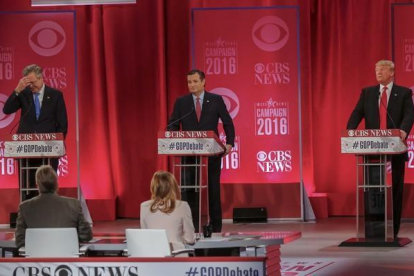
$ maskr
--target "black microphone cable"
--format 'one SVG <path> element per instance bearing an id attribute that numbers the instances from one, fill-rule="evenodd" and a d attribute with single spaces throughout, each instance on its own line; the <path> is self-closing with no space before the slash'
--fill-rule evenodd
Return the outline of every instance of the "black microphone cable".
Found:
<path id="1" fill-rule="evenodd" d="M 14 125 L 9 133 L 10 134 L 12 134 L 13 131 L 16 127 L 29 112 L 31 110 L 32 106 L 32 101 L 29 100 L 29 107 L 27 111 L 21 116 L 19 121 Z"/>
<path id="2" fill-rule="evenodd" d="M 168 130 L 169 127 L 174 124 L 190 115 L 190 114 L 194 112 L 194 108 L 193 105 L 191 111 L 186 114 L 183 116 L 175 120 L 171 123 L 167 125 L 165 129 Z"/>

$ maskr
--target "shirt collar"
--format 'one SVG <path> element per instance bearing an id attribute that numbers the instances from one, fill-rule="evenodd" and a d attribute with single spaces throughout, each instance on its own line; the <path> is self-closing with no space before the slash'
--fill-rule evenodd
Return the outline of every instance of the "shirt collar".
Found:
<path id="1" fill-rule="evenodd" d="M 393 82 L 392 81 L 386 86 L 387 88 L 387 93 L 388 95 L 391 91 L 393 86 Z M 380 85 L 380 91 L 382 94 L 383 89 L 385 86 L 381 84 Z"/>
<path id="2" fill-rule="evenodd" d="M 201 101 L 203 101 L 205 93 L 205 91 L 203 91 L 200 95 L 199 97 Z M 194 101 L 195 101 L 197 97 L 193 94 L 192 95 Z"/>
<path id="3" fill-rule="evenodd" d="M 43 85 L 39 92 L 40 95 L 38 96 L 42 95 L 43 97 L 45 89 L 45 84 L 43 84 Z"/>

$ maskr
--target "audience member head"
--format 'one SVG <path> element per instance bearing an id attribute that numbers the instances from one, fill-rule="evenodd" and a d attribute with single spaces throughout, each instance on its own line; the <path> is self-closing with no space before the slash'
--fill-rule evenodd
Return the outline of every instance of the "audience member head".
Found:
<path id="1" fill-rule="evenodd" d="M 56 192 L 58 188 L 57 175 L 54 169 L 49 165 L 41 165 L 37 170 L 35 175 L 36 183 L 41 194 L 54 193 Z"/>
<path id="2" fill-rule="evenodd" d="M 160 211 L 166 213 L 170 213 L 174 211 L 176 204 L 176 200 L 182 199 L 177 182 L 175 178 L 171 173 L 164 171 L 158 171 L 154 173 L 152 178 L 150 187 L 151 191 L 151 198 L 153 202 L 150 209 L 153 213 L 159 210 Z"/>

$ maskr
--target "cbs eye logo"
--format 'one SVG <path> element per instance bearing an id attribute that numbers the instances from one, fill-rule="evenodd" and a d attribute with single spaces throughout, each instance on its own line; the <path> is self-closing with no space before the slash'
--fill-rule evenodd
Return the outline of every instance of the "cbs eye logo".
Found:
<path id="1" fill-rule="evenodd" d="M 289 36 L 289 30 L 287 24 L 283 20 L 278 17 L 274 16 L 266 16 L 258 20 L 254 25 L 252 31 L 252 38 L 255 44 L 261 49 L 265 51 L 271 52 L 276 51 L 280 49 L 287 43 Z"/>
<path id="2" fill-rule="evenodd" d="M 66 265 L 59 265 L 56 269 L 54 275 L 55 276 L 72 276 L 73 274 L 73 273 L 70 267 Z"/>
<path id="3" fill-rule="evenodd" d="M 9 115 L 4 114 L 3 111 L 2 111 L 6 101 L 7 101 L 8 97 L 6 95 L 2 94 L 0 94 L 0 129 L 5 128 L 12 123 L 15 117 L 15 113 L 13 113 Z"/>
<path id="4" fill-rule="evenodd" d="M 261 74 L 259 73 L 264 73 L 265 69 L 265 65 L 262 63 L 257 63 L 254 68 L 255 72 Z"/>
<path id="5" fill-rule="evenodd" d="M 266 160 L 267 159 L 267 155 L 264 151 L 260 151 L 256 154 L 258 155 L 256 156 L 258 161 L 262 162 Z"/>
<path id="6" fill-rule="evenodd" d="M 239 104 L 240 106 L 239 100 L 236 94 L 231 90 L 226 88 L 220 87 L 221 88 L 216 88 L 211 90 L 212 93 L 217 94 L 222 96 L 225 104 L 230 115 L 233 120 L 237 115 L 239 111 Z"/>
<path id="7" fill-rule="evenodd" d="M 66 34 L 62 27 L 58 24 L 54 22 L 50 21 L 41 21 L 32 27 L 29 33 L 29 44 L 33 51 L 42 56 L 53 56 L 57 54 L 62 50 L 66 43 Z"/>

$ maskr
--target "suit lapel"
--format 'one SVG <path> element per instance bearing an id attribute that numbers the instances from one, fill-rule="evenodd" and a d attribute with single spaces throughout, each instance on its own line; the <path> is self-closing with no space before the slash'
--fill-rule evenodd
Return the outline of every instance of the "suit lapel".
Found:
<path id="1" fill-rule="evenodd" d="M 48 107 L 50 103 L 50 92 L 47 86 L 45 86 L 44 94 L 43 96 L 42 103 L 40 111 L 39 120 L 45 112 L 45 111 Z"/>
<path id="2" fill-rule="evenodd" d="M 398 87 L 394 84 L 391 91 L 387 107 L 388 112 L 391 114 L 394 109 L 394 108 L 397 103 L 398 96 L 399 92 Z"/>
<path id="3" fill-rule="evenodd" d="M 27 99 L 29 104 L 28 108 L 29 110 L 29 116 L 36 119 L 35 105 L 34 102 L 34 95 L 28 88 L 25 96 L 26 97 L 27 95 Z"/>
<path id="4" fill-rule="evenodd" d="M 192 109 L 185 112 L 191 112 L 191 110 L 193 110 L 193 114 L 189 115 L 194 118 L 193 119 L 197 122 L 197 117 L 196 113 L 195 106 L 192 94 L 190 94 L 192 93 L 188 94 L 187 100 L 188 102 L 188 106 Z"/>
<path id="5" fill-rule="evenodd" d="M 375 116 L 378 116 L 377 119 L 379 122 L 379 107 L 380 101 L 379 103 L 380 95 L 380 85 L 377 85 L 372 92 L 372 97 L 376 98 L 374 99 L 376 100 L 371 101 L 374 105 L 373 111 L 374 109 L 375 111 Z M 379 129 L 379 124 L 378 127 Z"/>
<path id="6" fill-rule="evenodd" d="M 209 108 L 211 98 L 210 97 L 210 93 L 206 91 L 204 92 L 204 96 L 202 108 L 200 119 L 200 123 L 201 121 L 207 112 L 207 111 Z"/>

